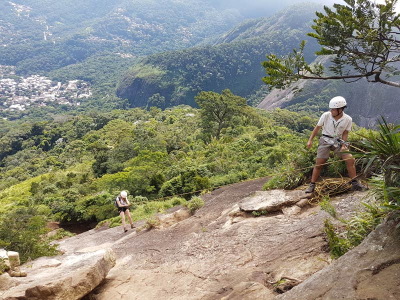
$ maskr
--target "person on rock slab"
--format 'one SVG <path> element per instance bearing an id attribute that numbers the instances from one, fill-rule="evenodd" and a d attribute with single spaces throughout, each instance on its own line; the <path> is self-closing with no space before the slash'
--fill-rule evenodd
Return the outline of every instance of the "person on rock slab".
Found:
<path id="1" fill-rule="evenodd" d="M 132 229 L 134 227 L 130 213 L 129 209 L 130 203 L 128 199 L 127 198 L 127 192 L 125 191 L 121 191 L 120 195 L 116 197 L 116 205 L 118 209 L 119 215 L 121 216 L 123 227 L 124 232 L 127 232 L 128 230 L 126 227 L 125 216 L 126 214 L 128 218 Z"/>

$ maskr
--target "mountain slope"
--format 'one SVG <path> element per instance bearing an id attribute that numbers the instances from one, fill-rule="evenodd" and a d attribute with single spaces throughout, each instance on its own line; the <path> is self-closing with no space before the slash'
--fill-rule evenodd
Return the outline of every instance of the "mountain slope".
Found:
<path id="1" fill-rule="evenodd" d="M 370 83 L 363 79 L 356 82 L 349 83 L 339 80 L 302 80 L 285 90 L 274 90 L 268 95 L 264 99 L 257 107 L 269 110 L 277 107 L 284 108 L 294 111 L 308 111 L 312 114 L 320 115 L 323 112 L 328 110 L 328 106 L 329 100 L 335 96 L 340 95 L 344 96 L 348 103 L 347 113 L 352 116 L 354 122 L 358 125 L 364 127 L 372 127 L 376 125 L 380 116 L 384 116 L 388 122 L 397 123 L 400 118 L 400 113 L 398 108 L 400 103 L 399 88 L 389 86 L 377 83 Z M 322 62 L 325 66 L 329 66 L 329 62 L 328 57 L 320 57 L 315 61 Z"/>
<path id="2" fill-rule="evenodd" d="M 282 11 L 270 18 L 248 21 L 227 33 L 219 39 L 213 47 L 203 47 L 153 55 L 146 58 L 128 72 L 119 85 L 117 95 L 122 98 L 127 98 L 133 107 L 150 106 L 154 105 L 154 98 L 163 98 L 165 102 L 164 107 L 185 104 L 195 105 L 194 96 L 202 90 L 220 92 L 228 87 L 234 93 L 244 97 L 248 97 L 257 92 L 263 85 L 261 78 L 266 74 L 261 64 L 267 53 L 287 54 L 300 43 L 310 29 L 310 25 L 316 10 L 320 9 L 320 5 L 310 4 L 304 4 L 294 6 Z M 313 53 L 317 49 L 316 43 L 310 42 L 308 47 L 309 51 L 306 55 L 308 60 L 312 61 L 315 57 Z M 155 106 L 159 106 L 155 100 Z"/>
<path id="3" fill-rule="evenodd" d="M 222 33 L 244 18 L 235 10 L 218 11 L 206 3 L 196 0 L 182 1 L 164 0 L 160 1 L 146 0 L 130 1 L 126 0 L 100 1 L 91 0 L 87 1 L 70 0 L 52 1 L 26 0 L 26 1 L 5 2 L 0 3 L 0 41 L 3 46 L 0 50 L 0 64 L 17 65 L 17 73 L 22 74 L 42 73 L 82 61 L 94 54 L 102 51 L 123 52 L 138 56 L 169 50 L 181 49 L 195 45 Z"/>

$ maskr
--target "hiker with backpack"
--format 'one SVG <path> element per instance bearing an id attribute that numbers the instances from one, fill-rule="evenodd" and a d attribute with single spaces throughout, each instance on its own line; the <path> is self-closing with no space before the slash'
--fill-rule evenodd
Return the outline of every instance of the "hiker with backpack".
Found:
<path id="1" fill-rule="evenodd" d="M 125 218 L 125 214 L 127 215 L 132 229 L 134 228 L 134 227 L 130 213 L 129 209 L 130 203 L 128 199 L 127 198 L 127 192 L 125 191 L 121 191 L 120 195 L 116 197 L 115 204 L 118 209 L 119 215 L 121 216 L 123 227 L 124 232 L 127 232 Z"/>
<path id="2" fill-rule="evenodd" d="M 349 152 L 348 154 L 348 145 L 347 141 L 349 132 L 352 126 L 352 118 L 343 112 L 347 105 L 345 98 L 338 96 L 331 99 L 329 103 L 329 107 L 330 111 L 323 113 L 313 131 L 307 144 L 307 148 L 310 149 L 312 145 L 312 141 L 322 127 L 322 135 L 319 141 L 316 163 L 313 171 L 310 186 L 304 191 L 307 193 L 313 193 L 321 171 L 328 158 L 331 150 L 341 159 L 345 160 L 350 179 L 352 179 L 351 184 L 352 185 L 351 190 L 356 191 L 362 191 L 368 189 L 358 181 L 356 173 L 355 160 Z"/>

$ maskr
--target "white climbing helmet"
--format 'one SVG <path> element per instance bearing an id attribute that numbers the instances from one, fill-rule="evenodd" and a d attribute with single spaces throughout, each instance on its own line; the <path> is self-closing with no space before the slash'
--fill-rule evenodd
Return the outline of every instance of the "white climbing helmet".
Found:
<path id="1" fill-rule="evenodd" d="M 330 109 L 339 108 L 343 108 L 347 106 L 347 103 L 344 97 L 340 96 L 335 96 L 337 97 L 332 98 L 329 103 L 329 107 Z"/>
<path id="2" fill-rule="evenodd" d="M 127 196 L 127 192 L 125 191 L 121 191 L 120 195 L 122 198 L 126 198 Z"/>

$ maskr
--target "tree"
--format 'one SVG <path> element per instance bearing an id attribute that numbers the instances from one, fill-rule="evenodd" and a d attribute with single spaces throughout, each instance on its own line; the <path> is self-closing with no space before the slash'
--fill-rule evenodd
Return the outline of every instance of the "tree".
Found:
<path id="1" fill-rule="evenodd" d="M 307 34 L 316 39 L 323 48 L 315 54 L 325 56 L 331 56 L 332 65 L 329 69 L 335 76 L 325 74 L 324 66 L 320 63 L 309 65 L 305 60 L 303 53 L 305 45 L 305 40 L 301 44 L 299 50 L 294 49 L 292 54 L 280 58 L 273 54 L 267 55 L 267 61 L 262 62 L 268 76 L 262 79 L 269 87 L 284 88 L 301 79 L 338 79 L 354 81 L 365 78 L 370 82 L 376 82 L 400 88 L 400 82 L 388 81 L 389 77 L 400 75 L 400 71 L 398 67 L 400 60 L 400 15 L 394 11 L 398 0 L 385 0 L 385 4 L 376 4 L 371 0 L 344 0 L 347 5 L 334 4 L 335 11 L 328 7 L 324 7 L 325 13 L 315 12 L 318 18 L 314 20 L 313 28 L 316 32 Z"/>
<path id="2" fill-rule="evenodd" d="M 220 94 L 213 92 L 200 92 L 195 98 L 196 103 L 199 105 L 203 126 L 206 132 L 215 133 L 215 136 L 218 140 L 222 129 L 228 127 L 234 116 L 238 114 L 242 108 L 246 106 L 246 99 L 235 95 L 228 89 L 226 89 Z"/>

